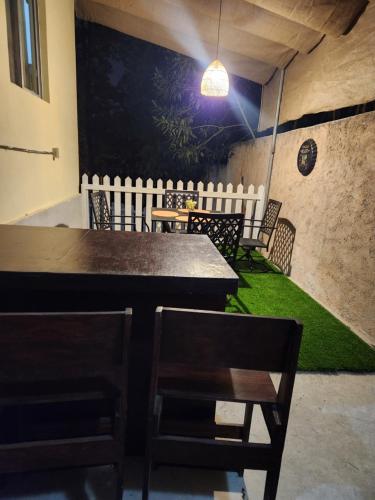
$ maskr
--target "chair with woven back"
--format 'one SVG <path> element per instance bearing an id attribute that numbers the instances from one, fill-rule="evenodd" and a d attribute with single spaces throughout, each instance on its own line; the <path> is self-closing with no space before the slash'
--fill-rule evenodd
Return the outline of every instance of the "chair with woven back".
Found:
<path id="1" fill-rule="evenodd" d="M 241 213 L 232 214 L 204 213 L 197 211 L 190 211 L 188 219 L 187 234 L 202 234 L 207 235 L 223 256 L 228 263 L 232 263 L 236 260 L 237 252 L 243 227 L 244 215 Z"/>
<path id="2" fill-rule="evenodd" d="M 176 190 L 172 189 L 166 189 L 164 197 L 164 207 L 170 209 L 186 209 L 186 201 L 194 201 L 196 206 L 198 206 L 199 198 L 199 191 Z M 163 220 L 162 225 L 162 232 L 168 233 L 172 233 L 176 232 L 176 223 L 171 223 Z M 185 228 L 186 224 L 182 223 L 177 223 L 177 232 L 182 233 L 186 233 Z"/>
<path id="3" fill-rule="evenodd" d="M 176 190 L 166 189 L 164 199 L 164 208 L 171 208 L 182 209 L 186 208 L 186 201 L 189 200 L 195 201 L 197 207 L 199 200 L 199 191 Z"/>
<path id="4" fill-rule="evenodd" d="M 264 500 L 274 500 L 276 496 L 302 333 L 302 325 L 295 320 L 205 311 L 165 308 L 159 307 L 156 312 L 154 336 L 153 362 L 149 406 L 148 431 L 143 493 L 143 500 L 148 500 L 152 464 L 208 468 L 237 472 L 246 469 L 267 470 Z M 191 401 L 225 401 L 245 404 L 245 416 L 242 425 L 230 425 L 224 435 L 220 433 L 222 425 L 213 423 L 203 434 L 201 427 L 187 429 L 186 422 L 179 431 L 177 423 L 173 429 L 164 429 L 163 407 L 170 398 Z M 254 404 L 260 405 L 270 438 L 270 443 L 249 442 L 250 430 Z M 274 385 L 269 372 L 281 372 L 281 377 L 277 390 Z M 232 438 L 217 440 L 214 436 Z"/>
<path id="5" fill-rule="evenodd" d="M 256 267 L 251 252 L 257 248 L 268 250 L 269 246 L 274 230 L 275 230 L 278 217 L 282 204 L 282 203 L 276 200 L 269 199 L 265 213 L 262 220 L 251 219 L 244 222 L 244 231 L 249 236 L 240 238 L 239 247 L 245 251 L 238 260 L 247 260 L 249 265 L 250 269 L 254 269 Z"/>
<path id="6" fill-rule="evenodd" d="M 98 191 L 94 192 L 90 192 L 90 202 L 93 218 L 97 230 L 113 230 L 117 226 L 121 226 L 121 229 L 126 229 L 126 227 L 130 225 L 131 231 L 137 231 L 137 222 L 139 219 L 139 224 L 142 231 L 148 231 L 150 230 L 144 216 L 128 215 L 125 214 L 116 216 L 112 214 L 108 204 L 106 193 L 103 191 Z M 121 221 L 116 222 L 117 218 Z"/>
<path id="7" fill-rule="evenodd" d="M 54 469 L 114 464 L 117 472 L 116 498 L 121 500 L 123 491 L 124 435 L 127 394 L 128 348 L 131 329 L 131 310 L 121 312 L 73 313 L 0 313 L 0 454 L 0 474 L 21 473 Z"/>
<path id="8" fill-rule="evenodd" d="M 296 229 L 292 223 L 286 218 L 279 218 L 271 250 L 269 255 L 268 260 L 282 271 L 282 273 L 289 276 L 291 272 L 291 260 L 292 254 L 296 231 Z"/>

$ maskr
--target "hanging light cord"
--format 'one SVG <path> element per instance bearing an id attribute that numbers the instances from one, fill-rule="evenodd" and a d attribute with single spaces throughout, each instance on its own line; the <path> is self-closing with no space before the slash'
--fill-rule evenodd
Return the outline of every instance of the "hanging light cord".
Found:
<path id="1" fill-rule="evenodd" d="M 219 42 L 220 34 L 221 17 L 222 9 L 222 0 L 220 0 L 219 18 L 217 34 L 217 38 L 216 55 L 216 59 L 218 59 Z"/>

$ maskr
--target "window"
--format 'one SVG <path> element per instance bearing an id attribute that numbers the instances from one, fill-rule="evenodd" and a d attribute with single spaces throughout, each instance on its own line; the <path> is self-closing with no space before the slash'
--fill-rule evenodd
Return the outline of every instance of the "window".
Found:
<path id="1" fill-rule="evenodd" d="M 7 22 L 9 57 L 10 71 L 11 81 L 22 87 L 26 88 L 41 97 L 46 98 L 46 75 L 43 66 L 43 49 L 41 41 L 41 8 L 42 0 L 6 0 Z"/>

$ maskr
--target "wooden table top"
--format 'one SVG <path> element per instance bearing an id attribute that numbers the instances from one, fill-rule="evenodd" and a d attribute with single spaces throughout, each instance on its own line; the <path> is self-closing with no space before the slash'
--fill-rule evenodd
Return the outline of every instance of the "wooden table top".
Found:
<path id="1" fill-rule="evenodd" d="M 231 293 L 237 291 L 238 277 L 206 236 L 199 235 L 106 231 L 64 228 L 51 228 L 9 225 L 0 225 L 0 285 L 8 287 L 19 287 L 33 276 L 41 286 L 53 277 L 57 288 L 59 279 L 65 283 L 74 279 L 80 284 L 84 282 L 87 287 L 108 285 L 137 290 L 146 288 L 146 293 L 182 290 L 189 293 Z"/>
<path id="2" fill-rule="evenodd" d="M 167 208 L 153 207 L 151 210 L 151 215 L 152 221 L 156 222 L 159 221 L 164 222 L 162 221 L 169 222 L 181 222 L 181 219 L 177 218 L 183 216 L 187 219 L 182 221 L 187 223 L 188 215 L 189 211 L 187 209 Z M 216 213 L 212 211 L 197 208 L 191 211 L 205 213 Z M 160 215 L 163 213 L 165 215 Z"/>

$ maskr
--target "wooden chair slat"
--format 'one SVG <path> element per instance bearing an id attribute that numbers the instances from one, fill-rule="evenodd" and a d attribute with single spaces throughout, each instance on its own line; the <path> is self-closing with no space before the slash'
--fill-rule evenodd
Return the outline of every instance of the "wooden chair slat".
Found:
<path id="1" fill-rule="evenodd" d="M 0 344 L 0 365 L 10 371 L 14 366 L 18 370 L 30 370 L 30 377 L 33 369 L 53 370 L 57 366 L 61 369 L 70 368 L 74 365 L 84 365 L 86 369 L 92 368 L 98 371 L 107 367 L 122 364 L 122 333 L 124 326 L 124 313 L 75 314 L 39 314 L 0 314 L 1 327 Z"/>
<path id="2" fill-rule="evenodd" d="M 160 433 L 166 435 L 176 435 L 198 437 L 206 437 L 210 435 L 214 436 L 219 435 L 223 438 L 240 440 L 242 437 L 243 427 L 241 424 L 225 423 L 217 424 L 219 423 L 204 421 L 192 422 L 189 420 L 176 422 L 175 420 L 169 420 L 163 419 L 160 429 Z"/>
<path id="3" fill-rule="evenodd" d="M 199 367 L 214 368 L 220 367 L 284 372 L 288 347 L 295 320 L 280 318 L 264 318 L 256 316 L 183 310 L 176 311 L 164 309 L 163 320 L 163 334 L 161 338 L 161 363 L 183 363 Z"/>
<path id="4" fill-rule="evenodd" d="M 83 466 L 104 465 L 116 462 L 121 460 L 122 448 L 113 438 L 113 436 L 106 435 L 95 437 L 37 441 L 0 445 L 0 469 L 2 473 L 7 473 L 36 471 L 54 468 L 59 468 Z"/>
<path id="5" fill-rule="evenodd" d="M 159 436 L 151 441 L 156 463 L 164 464 L 177 463 L 180 465 L 195 467 L 212 468 L 222 470 L 230 470 L 237 471 L 242 468 L 248 468 L 258 470 L 265 470 L 276 462 L 271 445 L 263 444 L 244 443 L 219 441 L 196 438 L 192 438 L 165 436 Z"/>
<path id="6" fill-rule="evenodd" d="M 231 368 L 214 370 L 194 369 L 185 365 L 181 365 L 161 364 L 159 374 L 159 394 L 165 397 L 169 397 L 202 400 L 210 400 L 244 402 L 261 402 L 276 403 L 277 399 L 277 395 L 271 379 L 267 372 L 248 370 L 240 370 Z"/>

